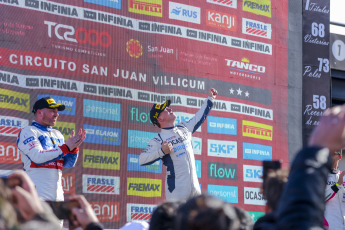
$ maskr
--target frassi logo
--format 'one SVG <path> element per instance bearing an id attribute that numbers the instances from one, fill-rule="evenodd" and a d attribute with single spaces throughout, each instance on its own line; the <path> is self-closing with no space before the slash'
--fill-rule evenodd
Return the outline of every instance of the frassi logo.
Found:
<path id="1" fill-rule="evenodd" d="M 237 31 L 237 17 L 234 15 L 227 14 L 225 13 L 207 9 L 206 16 L 206 25 L 212 27 L 213 27 L 224 30 L 233 31 Z"/>
<path id="2" fill-rule="evenodd" d="M 262 22 L 244 18 L 242 18 L 242 33 L 259 37 L 271 39 L 271 32 L 272 34 L 271 24 L 267 24 Z"/>
<path id="3" fill-rule="evenodd" d="M 87 193 L 108 194 L 119 194 L 120 188 L 120 178 L 118 177 L 108 176 L 104 176 L 90 175 L 84 174 L 82 175 L 83 185 L 83 193 Z"/>
<path id="4" fill-rule="evenodd" d="M 0 108 L 11 109 L 28 113 L 30 113 L 30 96 L 29 94 L 3 89 L 1 89 L 0 94 Z"/>
<path id="5" fill-rule="evenodd" d="M 260 15 L 266 16 L 271 18 L 271 1 L 269 0 L 243 0 L 243 11 L 245 11 L 250 12 L 255 14 Z"/>
<path id="6" fill-rule="evenodd" d="M 209 116 L 208 115 L 207 122 L 207 129 L 208 133 L 226 134 L 229 135 L 237 135 L 237 119 L 219 117 Z"/>
<path id="7" fill-rule="evenodd" d="M 121 130 L 118 128 L 107 127 L 90 125 L 88 124 L 84 124 L 83 127 L 86 131 L 87 135 L 84 141 L 86 143 L 91 143 L 108 145 L 112 145 L 119 146 L 121 142 Z"/>
<path id="8" fill-rule="evenodd" d="M 120 203 L 118 202 L 106 202 L 94 201 L 90 201 L 90 204 L 94 212 L 98 218 L 100 222 L 119 222 L 120 218 L 120 212 L 119 214 L 120 207 Z"/>
<path id="9" fill-rule="evenodd" d="M 249 143 L 243 142 L 243 159 L 256 160 L 262 161 L 265 160 L 272 160 L 272 148 L 273 147 L 264 145 Z"/>
<path id="10" fill-rule="evenodd" d="M 62 183 L 64 194 L 69 194 L 74 195 L 75 193 L 75 174 L 73 173 L 63 173 L 62 176 Z"/>
<path id="11" fill-rule="evenodd" d="M 146 172 L 162 174 L 162 161 L 160 160 L 158 160 L 153 163 L 149 165 L 145 165 L 141 166 L 139 163 L 139 155 L 133 154 L 128 154 L 127 157 L 127 170 L 130 171 L 137 171 Z"/>
<path id="12" fill-rule="evenodd" d="M 253 221 L 254 222 L 255 222 L 261 217 L 265 215 L 265 213 L 263 212 L 259 212 L 247 211 L 247 212 L 250 216 Z"/>
<path id="13" fill-rule="evenodd" d="M 128 8 L 129 12 L 133 12 L 134 13 L 147 15 L 159 17 L 162 17 L 162 0 L 130 0 L 128 1 L 129 5 Z"/>
<path id="14" fill-rule="evenodd" d="M 243 165 L 243 179 L 244 181 L 253 182 L 262 182 L 262 178 L 261 178 L 263 173 L 262 166 L 261 166 Z"/>
<path id="15" fill-rule="evenodd" d="M 37 95 L 37 100 L 41 99 L 41 98 L 50 96 L 55 99 L 55 101 L 57 104 L 61 104 L 65 105 L 65 110 L 61 111 L 59 111 L 59 114 L 76 116 L 75 115 L 76 113 L 76 98 L 70 97 L 61 96 L 55 95 L 44 94 L 41 94 Z"/>
<path id="16" fill-rule="evenodd" d="M 0 135 L 6 136 L 10 136 L 17 137 L 22 128 L 26 127 L 29 123 L 28 120 L 15 117 L 7 116 L 0 116 Z"/>
<path id="17" fill-rule="evenodd" d="M 242 122 L 242 126 L 243 136 L 245 136 L 260 139 L 268 140 L 272 141 L 273 133 L 273 127 L 268 125 L 263 124 L 250 121 L 243 120 Z"/>
<path id="18" fill-rule="evenodd" d="M 83 102 L 83 116 L 85 117 L 101 119 L 108 120 L 117 121 L 121 121 L 121 105 L 117 103 L 113 103 L 107 102 L 84 99 Z"/>
<path id="19" fill-rule="evenodd" d="M 216 4 L 219 5 L 232 8 L 237 8 L 237 0 L 207 0 L 208 3 Z"/>
<path id="20" fill-rule="evenodd" d="M 238 175 L 237 172 L 237 166 L 238 165 L 229 163 L 211 162 L 207 162 L 207 176 L 208 178 L 226 180 L 237 180 Z"/>
<path id="21" fill-rule="evenodd" d="M 152 108 L 140 106 L 136 106 L 128 105 L 128 112 L 127 110 L 128 118 L 128 122 L 133 123 L 149 125 L 153 125 L 152 124 L 150 120 L 150 109 Z"/>
<path id="22" fill-rule="evenodd" d="M 0 142 L 0 163 L 9 164 L 22 164 L 21 157 L 20 159 L 21 154 L 20 151 L 14 143 L 2 142 Z"/>
<path id="23" fill-rule="evenodd" d="M 56 122 L 56 125 L 52 128 L 59 130 L 62 134 L 63 135 L 65 140 L 67 140 L 71 134 L 72 130 L 75 130 L 75 123 L 65 122 L 58 122 L 60 121 Z"/>
<path id="24" fill-rule="evenodd" d="M 179 3 L 171 2 L 169 2 L 169 18 L 172 19 L 184 21 L 193 23 L 200 24 L 200 9 L 201 8 L 192 6 Z"/>
<path id="25" fill-rule="evenodd" d="M 155 137 L 158 134 L 156 133 L 147 132 L 136 130 L 128 130 L 128 147 L 135 148 L 142 148 L 140 149 L 146 148 L 146 147 L 151 139 Z"/>
<path id="26" fill-rule="evenodd" d="M 83 168 L 92 168 L 105 169 L 120 170 L 120 153 L 118 152 L 112 152 L 95 150 L 85 149 L 83 151 Z"/>
<path id="27" fill-rule="evenodd" d="M 195 155 L 201 155 L 202 145 L 202 139 L 197 137 L 192 137 L 192 143 L 193 151 Z"/>
<path id="28" fill-rule="evenodd" d="M 208 139 L 208 156 L 222 157 L 229 158 L 237 158 L 237 142 L 231 141 L 226 141 L 214 140 Z"/>
<path id="29" fill-rule="evenodd" d="M 219 198 L 226 202 L 231 203 L 238 203 L 238 188 L 237 186 L 233 186 L 215 185 L 209 184 L 207 187 L 207 193 L 211 195 Z"/>
<path id="30" fill-rule="evenodd" d="M 84 45 L 89 45 L 95 47 L 99 47 L 106 48 L 110 46 L 112 42 L 112 39 L 109 33 L 105 31 L 97 31 L 94 29 L 88 29 L 81 27 L 75 29 L 72 25 L 58 24 L 57 22 L 45 21 L 44 20 L 44 24 L 47 25 L 47 32 L 49 38 L 54 38 L 58 39 L 62 41 L 66 41 Z M 75 70 L 76 66 L 74 62 L 69 62 L 71 63 L 66 64 L 67 68 L 71 70 Z"/>
<path id="31" fill-rule="evenodd" d="M 192 114 L 181 112 L 175 112 L 174 114 L 176 115 L 176 119 L 174 124 L 177 125 L 182 122 L 187 122 L 192 118 L 194 117 L 194 114 Z M 201 132 L 201 126 L 195 131 L 200 132 Z"/>
<path id="32" fill-rule="evenodd" d="M 198 178 L 201 178 L 201 161 L 199 160 L 195 160 L 195 164 L 196 172 Z"/>
<path id="33" fill-rule="evenodd" d="M 121 0 L 101 0 L 103 1 L 97 0 L 84 0 L 84 2 L 90 3 L 94 4 L 108 7 L 117 9 L 121 9 Z"/>
<path id="34" fill-rule="evenodd" d="M 139 204 L 127 203 L 127 222 L 136 221 L 148 221 L 151 219 L 152 215 L 153 212 L 156 207 L 156 205 Z"/>
<path id="35" fill-rule="evenodd" d="M 162 181 L 158 179 L 138 178 L 127 178 L 127 195 L 131 195 L 143 197 L 161 197 L 161 189 Z"/>
<path id="36" fill-rule="evenodd" d="M 260 193 L 260 188 L 258 188 L 244 187 L 244 204 L 261 205 L 265 206 L 266 202 L 263 197 L 263 195 L 264 194 Z"/>

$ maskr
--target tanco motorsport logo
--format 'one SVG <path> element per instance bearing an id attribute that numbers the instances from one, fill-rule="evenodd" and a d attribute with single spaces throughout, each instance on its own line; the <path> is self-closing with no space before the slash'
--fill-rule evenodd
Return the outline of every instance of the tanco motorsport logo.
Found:
<path id="1" fill-rule="evenodd" d="M 108 48 L 111 45 L 112 41 L 111 37 L 109 33 L 105 31 L 98 31 L 94 29 L 87 29 L 83 27 L 80 27 L 76 29 L 73 26 L 64 24 L 60 24 L 56 22 L 44 21 L 44 24 L 47 25 L 47 32 L 49 38 L 57 39 L 64 42 L 69 42 L 96 47 Z"/>
<path id="2" fill-rule="evenodd" d="M 132 39 L 130 39 L 126 44 L 126 50 L 130 57 L 137 58 L 141 57 L 143 53 L 143 48 L 141 44 L 138 40 Z"/>
<path id="3" fill-rule="evenodd" d="M 260 15 L 266 16 L 271 18 L 271 1 L 269 0 L 243 0 L 243 11 L 245 11 L 250 12 L 255 14 Z"/>
<path id="4" fill-rule="evenodd" d="M 207 176 L 208 178 L 226 180 L 237 180 L 238 176 L 237 168 L 237 164 L 226 163 L 214 162 L 207 162 Z"/>
<path id="5" fill-rule="evenodd" d="M 95 150 L 85 149 L 83 151 L 83 168 L 92 168 L 105 169 L 120 170 L 120 153 L 118 152 L 112 152 Z"/>
<path id="6" fill-rule="evenodd" d="M 0 89 L 0 108 L 11 109 L 20 111 L 28 113 L 30 113 L 30 95 L 28 94 L 4 89 Z"/>
<path id="7" fill-rule="evenodd" d="M 64 192 L 64 194 L 75 194 L 75 174 L 73 173 L 63 173 L 62 176 L 62 184 Z"/>
<path id="8" fill-rule="evenodd" d="M 267 24 L 262 22 L 244 18 L 242 18 L 242 33 L 246 34 L 260 37 L 265 38 L 271 39 L 271 32 L 272 34 L 271 24 Z"/>
<path id="9" fill-rule="evenodd" d="M 28 120 L 15 117 L 7 116 L 0 116 L 0 135 L 6 136 L 10 136 L 17 137 L 22 128 L 28 126 Z"/>
<path id="10" fill-rule="evenodd" d="M 13 164 L 22 164 L 21 157 L 20 159 L 21 154 L 15 143 L 0 142 L 0 163 Z"/>
<path id="11" fill-rule="evenodd" d="M 94 201 L 90 201 L 90 204 L 94 212 L 100 221 L 101 222 L 118 222 L 120 219 L 120 212 L 119 214 L 120 207 L 120 203 L 118 202 L 106 202 Z"/>
<path id="12" fill-rule="evenodd" d="M 162 181 L 158 179 L 140 178 L 127 178 L 127 195 L 131 195 L 143 197 L 161 197 L 162 185 Z"/>
<path id="13" fill-rule="evenodd" d="M 83 180 L 83 193 L 88 193 L 109 194 L 119 194 L 120 188 L 120 179 L 119 177 L 107 176 L 103 176 L 93 175 L 83 174 L 82 178 Z"/>
<path id="14" fill-rule="evenodd" d="M 243 77 L 246 79 L 261 80 L 261 76 L 263 76 L 264 75 L 266 71 L 266 67 L 264 66 L 259 65 L 250 63 L 250 60 L 246 58 L 242 58 L 241 61 L 234 60 L 230 59 L 225 59 L 227 68 L 230 69 L 230 75 L 234 75 L 239 77 Z"/>
<path id="15" fill-rule="evenodd" d="M 139 14 L 149 15 L 151 16 L 162 17 L 162 0 L 128 0 L 128 11 L 131 12 Z"/>
<path id="16" fill-rule="evenodd" d="M 127 206 L 127 222 L 136 221 L 148 221 L 151 219 L 152 215 L 153 212 L 156 207 L 156 205 L 138 204 L 128 203 Z"/>
<path id="17" fill-rule="evenodd" d="M 254 122 L 250 121 L 243 120 L 242 126 L 243 136 L 245 136 L 260 139 L 268 140 L 272 141 L 273 133 L 273 127 L 268 125 Z"/>

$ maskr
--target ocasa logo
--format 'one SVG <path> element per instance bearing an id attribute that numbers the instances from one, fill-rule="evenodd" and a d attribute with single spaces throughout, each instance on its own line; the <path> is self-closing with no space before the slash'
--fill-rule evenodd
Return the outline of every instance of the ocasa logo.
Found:
<path id="1" fill-rule="evenodd" d="M 206 21 L 206 25 L 217 28 L 230 31 L 236 31 L 237 29 L 237 25 L 236 27 L 237 21 L 237 17 L 234 15 L 232 15 L 216 11 L 207 9 Z"/>
<path id="2" fill-rule="evenodd" d="M 226 180 L 237 180 L 238 175 L 237 172 L 237 165 L 235 164 L 227 163 L 211 162 L 207 162 L 207 174 L 208 178 Z"/>
<path id="3" fill-rule="evenodd" d="M 105 48 L 109 47 L 111 44 L 111 37 L 109 33 L 105 31 L 99 32 L 97 30 L 91 29 L 86 29 L 82 27 L 75 29 L 73 26 L 61 24 L 55 23 L 57 22 L 44 21 L 44 24 L 48 26 L 48 34 L 49 38 L 52 38 L 53 34 L 57 39 L 61 40 L 76 43 L 83 44 L 88 44 L 92 46 L 101 46 Z"/>
<path id="4" fill-rule="evenodd" d="M 244 204 L 262 205 L 265 205 L 266 203 L 266 202 L 263 197 L 262 193 L 260 193 L 260 189 L 258 188 L 244 187 Z"/>
<path id="5" fill-rule="evenodd" d="M 119 202 L 104 202 L 94 201 L 90 201 L 90 204 L 93 209 L 93 210 L 100 221 L 101 222 L 118 222 L 120 218 L 118 217 L 120 216 L 119 213 L 120 208 L 118 207 L 120 206 Z"/>

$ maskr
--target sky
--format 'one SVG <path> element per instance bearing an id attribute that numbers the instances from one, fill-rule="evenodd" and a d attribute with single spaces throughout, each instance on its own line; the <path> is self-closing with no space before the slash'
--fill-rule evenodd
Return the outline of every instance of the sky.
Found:
<path id="1" fill-rule="evenodd" d="M 345 0 L 330 0 L 330 21 L 344 24 L 344 27 L 342 27 L 331 25 L 330 28 L 330 32 L 332 33 L 341 34 L 345 35 L 345 11 L 344 13 L 345 5 Z"/>

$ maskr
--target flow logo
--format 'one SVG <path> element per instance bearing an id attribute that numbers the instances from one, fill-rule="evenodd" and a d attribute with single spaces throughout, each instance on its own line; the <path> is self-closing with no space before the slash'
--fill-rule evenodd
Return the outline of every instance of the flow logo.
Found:
<path id="1" fill-rule="evenodd" d="M 237 158 L 237 142 L 231 141 L 226 141 L 214 140 L 208 139 L 208 156 L 224 157 L 229 158 Z"/>
<path id="2" fill-rule="evenodd" d="M 262 168 L 262 166 L 261 166 L 243 165 L 243 179 L 244 181 L 255 182 L 262 182 L 262 178 L 261 177 L 263 173 Z"/>
<path id="3" fill-rule="evenodd" d="M 150 120 L 150 115 L 149 115 L 151 107 L 150 109 L 149 107 L 137 106 L 130 105 L 129 104 L 127 113 L 128 115 L 128 122 L 133 123 L 139 124 L 152 125 L 151 121 Z"/>
<path id="4" fill-rule="evenodd" d="M 207 176 L 208 178 L 224 180 L 237 180 L 238 175 L 237 174 L 237 165 L 235 164 L 227 163 L 211 162 L 207 162 Z"/>
<path id="5" fill-rule="evenodd" d="M 200 9 L 201 8 L 188 5 L 173 2 L 169 2 L 169 18 L 193 23 L 200 24 Z"/>

